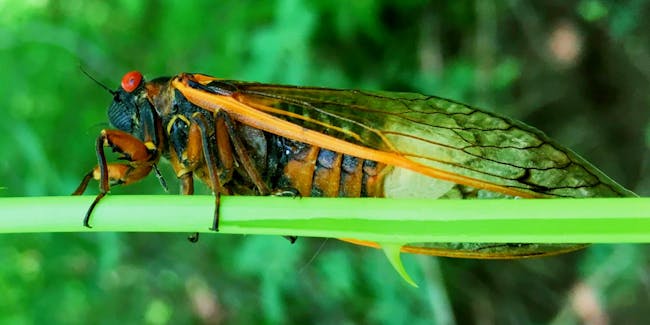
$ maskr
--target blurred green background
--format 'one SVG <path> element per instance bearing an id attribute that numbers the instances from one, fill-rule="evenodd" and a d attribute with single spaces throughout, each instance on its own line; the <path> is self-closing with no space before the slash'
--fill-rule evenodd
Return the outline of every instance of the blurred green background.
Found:
<path id="1" fill-rule="evenodd" d="M 590 160 L 623 185 L 645 196 L 650 195 L 650 41 L 649 2 L 636 0 L 526 1 L 438 1 L 320 0 L 149 2 L 119 1 L 28 0 L 0 2 L 0 93 L 2 99 L 0 125 L 0 196 L 68 195 L 75 189 L 84 173 L 96 163 L 93 146 L 98 130 L 107 127 L 106 109 L 112 97 L 81 73 L 80 66 L 114 89 L 125 72 L 137 68 L 149 78 L 183 72 L 200 72 L 226 78 L 273 83 L 419 92 L 447 97 L 518 118 L 541 129 Z M 647 245 L 601 245 L 560 257 L 521 261 L 485 261 L 405 256 L 405 264 L 421 288 L 411 288 L 396 274 L 380 252 L 329 240 L 302 238 L 293 246 L 277 236 L 203 236 L 198 244 L 187 243 L 185 234 L 71 234 L 21 234 L 0 236 L 0 324 L 64 323 L 223 324 L 291 323 L 344 324 L 368 323 L 391 324 L 605 324 L 641 324 L 650 319 L 650 263 Z M 141 183 L 113 190 L 113 194 L 163 194 L 154 176 Z M 169 165 L 162 164 L 170 181 Z"/>

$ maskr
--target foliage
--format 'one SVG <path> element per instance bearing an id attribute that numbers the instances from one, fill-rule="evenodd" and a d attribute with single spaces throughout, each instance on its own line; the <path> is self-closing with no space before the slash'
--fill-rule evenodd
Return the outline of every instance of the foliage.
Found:
<path id="1" fill-rule="evenodd" d="M 228 78 L 290 84 L 421 92 L 450 98 L 501 112 L 534 125 L 583 155 L 629 189 L 646 196 L 650 194 L 650 134 L 647 86 L 650 75 L 648 22 L 642 19 L 650 4 L 644 1 L 581 0 L 531 3 L 523 1 L 492 2 L 362 1 L 318 0 L 150 2 L 52 1 L 0 2 L 0 53 L 3 108 L 0 169 L 0 196 L 64 195 L 73 191 L 81 177 L 94 163 L 94 137 L 106 124 L 105 109 L 112 98 L 78 70 L 80 65 L 113 89 L 124 72 L 135 68 L 152 77 L 182 72 L 200 72 Z M 568 256 L 526 261 L 483 261 L 407 256 L 404 264 L 422 288 L 413 290 L 394 274 L 381 252 L 336 242 L 301 238 L 295 246 L 278 237 L 203 236 L 196 246 L 186 242 L 183 234 L 14 234 L 0 238 L 0 323 L 193 323 L 450 323 L 578 323 L 581 317 L 598 317 L 600 311 L 614 323 L 642 323 L 648 316 L 648 249 L 640 245 L 597 246 Z M 163 193 L 155 177 L 112 193 Z M 586 302 L 591 297 L 599 302 L 588 316 L 576 301 Z"/>

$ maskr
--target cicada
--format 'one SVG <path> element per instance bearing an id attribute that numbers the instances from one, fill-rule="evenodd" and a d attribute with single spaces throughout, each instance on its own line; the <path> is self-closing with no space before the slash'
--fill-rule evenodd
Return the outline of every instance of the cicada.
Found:
<path id="1" fill-rule="evenodd" d="M 86 227 L 93 207 L 109 190 L 110 186 L 137 182 L 155 170 L 161 156 L 169 160 L 180 182 L 182 194 L 193 194 L 195 178 L 204 182 L 216 195 L 268 195 L 282 189 L 293 189 L 302 196 L 323 197 L 408 197 L 445 199 L 596 197 L 618 197 L 635 196 L 575 153 L 552 140 L 542 132 L 519 121 L 443 98 L 412 93 L 366 91 L 277 85 L 220 79 L 202 74 L 187 73 L 145 81 L 141 73 L 134 71 L 126 74 L 117 90 L 111 92 L 114 100 L 108 109 L 109 122 L 117 129 L 102 129 L 95 145 L 99 164 L 87 174 L 74 194 L 82 194 L 92 178 L 100 181 L 100 191 L 84 220 Z M 571 244 L 429 243 L 411 243 L 401 248 L 406 252 L 458 257 L 483 258 L 511 258 L 550 255 L 574 250 L 585 246 Z M 120 154 L 121 162 L 107 163 L 104 152 L 105 146 Z M 348 240 L 358 244 L 376 246 L 371 242 Z M 215 211 L 214 230 L 218 228 L 218 215 Z"/>

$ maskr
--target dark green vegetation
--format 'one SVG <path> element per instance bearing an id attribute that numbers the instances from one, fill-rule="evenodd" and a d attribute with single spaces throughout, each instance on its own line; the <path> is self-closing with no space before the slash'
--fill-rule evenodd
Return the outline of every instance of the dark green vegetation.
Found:
<path id="1" fill-rule="evenodd" d="M 650 6 L 642 1 L 555 1 L 534 5 L 524 2 L 455 1 L 444 5 L 405 0 L 398 6 L 376 1 L 313 1 L 281 0 L 273 2 L 223 2 L 151 4 L 62 1 L 6 2 L 0 5 L 0 97 L 2 101 L 0 124 L 0 196 L 68 195 L 75 189 L 84 173 L 95 164 L 94 139 L 101 128 L 107 127 L 106 109 L 112 97 L 79 72 L 79 64 L 114 89 L 125 71 L 139 69 L 149 78 L 186 71 L 251 81 L 377 90 L 410 91 L 447 97 L 514 117 L 542 129 L 561 143 L 577 151 L 618 182 L 643 196 L 650 195 L 650 100 L 647 89 L 650 81 L 650 25 L 644 18 Z M 457 323 L 579 323 L 579 312 L 591 317 L 608 317 L 612 323 L 641 323 L 649 318 L 648 249 L 643 245 L 600 245 L 571 255 L 528 261 L 483 261 L 404 256 L 406 266 L 421 288 L 412 289 L 399 278 L 379 251 L 324 240 L 301 238 L 295 246 L 278 237 L 203 236 L 198 244 L 187 243 L 184 234 L 106 234 L 1 235 L 0 241 L 0 323 L 320 323 Z M 114 194 L 163 193 L 154 176 L 140 184 L 112 190 Z M 596 308 L 583 307 L 590 297 L 597 299 Z M 171 181 L 168 165 L 162 166 Z"/>

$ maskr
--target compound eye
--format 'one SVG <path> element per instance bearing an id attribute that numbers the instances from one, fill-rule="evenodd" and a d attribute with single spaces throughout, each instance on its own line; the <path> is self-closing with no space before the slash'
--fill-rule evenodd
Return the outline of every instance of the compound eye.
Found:
<path id="1" fill-rule="evenodd" d="M 134 91 L 140 84 L 143 78 L 142 74 L 140 72 L 136 71 L 132 71 L 127 73 L 126 73 L 122 79 L 121 83 L 121 87 L 127 92 L 130 93 Z"/>

